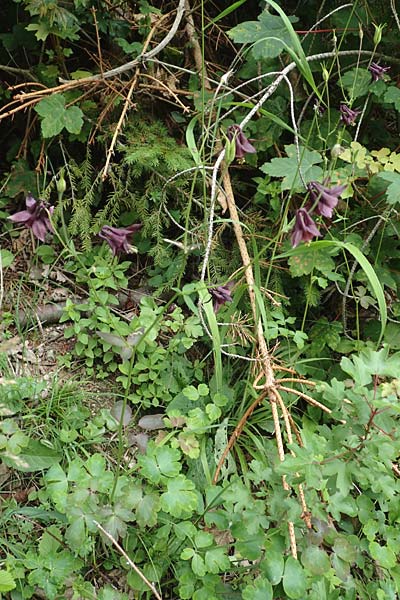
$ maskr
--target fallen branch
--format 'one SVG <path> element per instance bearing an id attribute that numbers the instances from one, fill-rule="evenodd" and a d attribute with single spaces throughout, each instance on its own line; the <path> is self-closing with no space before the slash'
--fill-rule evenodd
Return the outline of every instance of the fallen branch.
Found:
<path id="1" fill-rule="evenodd" d="M 66 302 L 58 302 L 53 304 L 47 304 L 27 309 L 20 309 L 17 314 L 16 319 L 19 326 L 24 327 L 30 324 L 34 325 L 39 323 L 41 325 L 48 325 L 58 323 L 61 317 L 65 312 Z M 117 293 L 118 302 L 117 308 L 123 310 L 130 304 L 137 305 L 140 301 L 147 293 L 145 289 L 140 288 L 136 290 L 121 291 Z M 75 304 L 78 309 L 86 304 L 80 297 L 71 297 L 70 299 Z M 82 311 L 83 316 L 86 311 Z"/>

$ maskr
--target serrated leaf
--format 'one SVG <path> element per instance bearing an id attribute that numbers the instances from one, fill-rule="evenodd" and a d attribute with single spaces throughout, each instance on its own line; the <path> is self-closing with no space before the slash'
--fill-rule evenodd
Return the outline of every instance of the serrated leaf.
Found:
<path id="1" fill-rule="evenodd" d="M 60 133 L 64 127 L 65 99 L 63 95 L 59 94 L 56 94 L 42 100 L 35 106 L 35 110 L 42 118 L 41 126 L 43 138 L 52 137 Z"/>
<path id="2" fill-rule="evenodd" d="M 291 275 L 295 277 L 299 277 L 303 275 L 310 275 L 316 268 L 326 276 L 335 269 L 335 264 L 332 258 L 326 251 L 317 249 L 312 245 L 308 246 L 301 246 L 298 251 L 291 256 L 288 261 L 290 268 Z"/>
<path id="3" fill-rule="evenodd" d="M 193 482 L 189 480 L 183 474 L 167 482 L 167 491 L 161 495 L 161 509 L 177 518 L 182 517 L 189 517 L 195 509 L 197 505 L 197 494 L 192 490 L 195 490 L 195 486 Z"/>
<path id="4" fill-rule="evenodd" d="M 273 591 L 271 583 L 267 579 L 261 578 L 257 578 L 252 585 L 247 585 L 243 591 L 242 596 L 242 600 L 272 600 L 273 596 Z"/>
<path id="5" fill-rule="evenodd" d="M 78 134 L 81 130 L 83 123 L 83 113 L 79 108 L 74 106 L 65 108 L 65 97 L 61 94 L 55 94 L 42 100 L 35 106 L 35 110 L 42 119 L 41 124 L 42 136 L 46 138 L 57 136 L 65 127 L 70 133 Z"/>
<path id="6" fill-rule="evenodd" d="M 180 454 L 179 450 L 165 446 L 156 447 L 154 444 L 149 443 L 146 455 L 142 455 L 138 457 L 138 463 L 141 468 L 141 474 L 150 481 L 157 484 L 165 477 L 176 477 L 181 471 Z"/>
<path id="7" fill-rule="evenodd" d="M 387 90 L 384 96 L 384 101 L 388 103 L 393 103 L 397 111 L 400 111 L 400 89 L 395 86 L 390 86 Z"/>
<path id="8" fill-rule="evenodd" d="M 5 268 L 9 266 L 13 263 L 15 257 L 13 253 L 10 251 L 6 249 L 0 249 L 0 268 Z"/>
<path id="9" fill-rule="evenodd" d="M 370 542 L 369 547 L 372 558 L 378 562 L 381 567 L 389 569 L 395 567 L 397 561 L 395 553 L 391 549 L 386 546 L 382 546 L 376 542 L 372 541 L 374 542 Z"/>
<path id="10" fill-rule="evenodd" d="M 386 198 L 389 205 L 394 205 L 400 201 L 400 173 L 384 171 L 375 176 L 389 183 L 386 189 Z"/>
<path id="11" fill-rule="evenodd" d="M 307 583 L 307 578 L 304 570 L 298 561 L 291 556 L 289 556 L 286 561 L 283 579 L 283 588 L 289 599 L 302 599 L 306 597 Z"/>
<path id="12" fill-rule="evenodd" d="M 296 146 L 293 144 L 285 146 L 287 157 L 278 158 L 274 158 L 260 167 L 263 172 L 274 177 L 282 178 L 281 190 L 304 191 L 304 187 L 299 174 L 299 167 Z M 313 151 L 300 147 L 300 166 L 301 172 L 306 183 L 321 179 L 323 174 L 322 168 L 317 164 L 322 162 L 322 158 L 319 152 Z"/>
<path id="13" fill-rule="evenodd" d="M 205 556 L 205 564 L 209 573 L 217 574 L 217 573 L 226 571 L 230 568 L 231 564 L 228 556 L 223 548 L 214 548 L 214 549 L 206 551 Z"/>
<path id="14" fill-rule="evenodd" d="M 358 385 L 368 385 L 372 380 L 372 376 L 380 376 L 397 377 L 399 371 L 398 367 L 400 354 L 398 353 L 388 357 L 389 350 L 387 346 L 378 351 L 368 348 L 359 354 L 351 356 L 351 358 L 343 357 L 340 364 L 342 370 L 351 376 Z"/>
<path id="15" fill-rule="evenodd" d="M 192 559 L 191 564 L 192 569 L 194 574 L 201 578 L 205 576 L 206 572 L 206 570 L 204 560 L 201 555 L 195 553 Z"/>
<path id="16" fill-rule="evenodd" d="M 70 106 L 72 107 L 67 108 L 64 115 L 64 125 L 68 132 L 74 134 L 79 134 L 82 128 L 83 124 L 83 113 L 80 108 L 75 106 Z"/>
<path id="17" fill-rule="evenodd" d="M 367 94 L 370 88 L 371 84 L 371 73 L 366 69 L 360 68 L 356 68 L 346 72 L 340 79 L 340 83 L 346 90 L 349 96 L 355 99 L 359 97 L 363 96 Z"/>
<path id="18" fill-rule="evenodd" d="M 291 37 L 281 17 L 272 15 L 267 11 L 262 12 L 257 21 L 247 21 L 239 24 L 228 32 L 229 37 L 231 37 L 235 43 L 245 43 L 254 44 L 252 47 L 252 54 L 256 60 L 266 58 L 273 58 L 277 56 L 284 50 L 286 45 L 290 46 Z M 298 19 L 294 17 L 290 17 L 290 22 L 295 23 Z"/>
<path id="19" fill-rule="evenodd" d="M 11 574 L 8 571 L 4 570 L 0 570 L 0 591 L 1 593 L 8 592 L 14 589 L 15 589 L 16 585 L 15 581 Z"/>

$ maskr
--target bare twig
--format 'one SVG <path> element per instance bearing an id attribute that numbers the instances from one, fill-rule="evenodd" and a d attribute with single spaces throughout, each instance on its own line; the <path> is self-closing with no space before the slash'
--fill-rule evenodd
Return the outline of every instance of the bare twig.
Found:
<path id="1" fill-rule="evenodd" d="M 333 413 L 332 412 L 331 410 L 321 403 L 315 400 L 311 397 L 303 392 L 293 388 L 289 388 L 285 386 L 279 385 L 277 386 L 279 390 L 281 390 L 297 395 L 303 399 L 310 404 L 320 409 L 329 414 Z"/>

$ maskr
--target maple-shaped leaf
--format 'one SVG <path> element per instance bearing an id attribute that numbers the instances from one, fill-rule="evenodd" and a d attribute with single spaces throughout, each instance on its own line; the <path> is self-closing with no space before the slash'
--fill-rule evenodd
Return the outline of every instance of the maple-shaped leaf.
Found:
<path id="1" fill-rule="evenodd" d="M 239 24 L 228 32 L 229 37 L 231 37 L 235 43 L 241 44 L 246 43 L 253 44 L 252 49 L 252 54 L 256 60 L 276 57 L 284 50 L 285 46 L 290 46 L 291 42 L 290 34 L 284 22 L 281 17 L 272 15 L 267 11 L 262 12 L 257 21 L 247 21 Z M 289 17 L 289 20 L 293 23 L 299 20 L 295 17 Z"/>
<path id="2" fill-rule="evenodd" d="M 274 158 L 260 167 L 263 172 L 274 177 L 282 178 L 281 190 L 304 191 L 304 186 L 299 174 L 299 168 L 306 183 L 312 181 L 318 181 L 322 178 L 323 170 L 318 164 L 322 162 L 322 158 L 319 152 L 309 150 L 300 146 L 300 162 L 299 164 L 296 147 L 293 143 L 292 145 L 284 146 L 287 156 Z"/>
<path id="3" fill-rule="evenodd" d="M 155 446 L 155 444 L 150 442 L 148 445 L 146 455 L 142 455 L 138 457 L 138 463 L 141 468 L 141 475 L 153 483 L 158 484 L 164 477 L 176 477 L 181 470 L 181 463 L 179 462 L 181 455 L 180 450 L 164 446 Z"/>
<path id="4" fill-rule="evenodd" d="M 194 483 L 181 474 L 168 482 L 167 487 L 167 492 L 163 493 L 160 500 L 161 504 L 161 509 L 177 518 L 189 518 L 197 506 L 197 496 Z"/>

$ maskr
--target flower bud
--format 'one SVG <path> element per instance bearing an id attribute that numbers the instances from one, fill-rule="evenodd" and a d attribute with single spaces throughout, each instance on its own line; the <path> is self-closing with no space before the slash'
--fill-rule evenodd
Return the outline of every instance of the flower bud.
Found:
<path id="1" fill-rule="evenodd" d="M 62 171 L 61 171 L 58 178 L 56 182 L 56 188 L 59 196 L 62 197 L 66 190 L 66 182 Z"/>
<path id="2" fill-rule="evenodd" d="M 322 65 L 322 77 L 325 83 L 328 83 L 329 79 L 329 74 L 328 70 L 325 65 Z"/>
<path id="3" fill-rule="evenodd" d="M 375 29 L 374 38 L 373 36 L 373 41 L 376 47 L 379 43 L 380 43 L 382 38 L 382 34 L 383 30 L 386 25 L 387 24 L 379 25 L 373 24 Z"/>
<path id="4" fill-rule="evenodd" d="M 226 137 L 225 152 L 225 161 L 227 165 L 229 165 L 234 161 L 236 153 L 236 143 L 234 137 L 231 141 L 227 138 Z"/>

